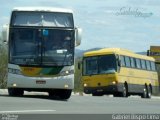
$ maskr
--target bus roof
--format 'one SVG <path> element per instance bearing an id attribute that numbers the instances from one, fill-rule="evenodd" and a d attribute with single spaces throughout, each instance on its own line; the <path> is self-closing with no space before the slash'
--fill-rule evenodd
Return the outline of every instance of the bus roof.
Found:
<path id="1" fill-rule="evenodd" d="M 69 13 L 73 13 L 73 11 L 69 9 L 60 8 L 52 7 L 17 7 L 12 9 L 14 10 L 12 11 L 38 11 L 51 12 L 56 12 Z"/>
<path id="2" fill-rule="evenodd" d="M 137 54 L 131 51 L 125 49 L 119 48 L 103 48 L 103 49 L 92 51 L 86 52 L 84 53 L 84 57 L 95 56 L 101 55 L 112 54 L 116 54 L 128 56 L 138 58 L 149 60 L 154 61 L 156 60 L 152 57 L 150 57 L 143 55 Z"/>

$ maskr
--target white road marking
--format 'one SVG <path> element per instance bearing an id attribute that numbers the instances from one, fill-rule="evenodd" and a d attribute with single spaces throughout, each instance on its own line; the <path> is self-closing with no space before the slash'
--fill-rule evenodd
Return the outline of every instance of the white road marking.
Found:
<path id="1" fill-rule="evenodd" d="M 37 112 L 55 112 L 57 110 L 20 110 L 16 111 L 0 111 L 0 114 L 9 113 L 24 113 Z"/>

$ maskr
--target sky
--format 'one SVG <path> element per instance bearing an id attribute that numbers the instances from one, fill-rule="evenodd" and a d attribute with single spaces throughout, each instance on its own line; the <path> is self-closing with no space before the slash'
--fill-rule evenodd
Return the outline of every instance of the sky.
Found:
<path id="1" fill-rule="evenodd" d="M 81 45 L 76 48 L 84 50 L 95 48 L 117 47 L 131 50 L 137 52 L 147 51 L 151 45 L 156 45 L 156 46 L 160 45 L 160 0 L 0 0 L 0 28 L 2 28 L 2 25 L 8 23 L 11 11 L 15 7 L 32 6 L 36 6 L 47 7 L 45 6 L 54 7 L 60 7 L 72 9 L 74 12 L 75 25 L 82 28 L 83 32 Z"/>

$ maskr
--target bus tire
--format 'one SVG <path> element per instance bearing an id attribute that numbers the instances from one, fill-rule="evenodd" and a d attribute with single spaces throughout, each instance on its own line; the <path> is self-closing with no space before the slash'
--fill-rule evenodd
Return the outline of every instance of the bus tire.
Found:
<path id="1" fill-rule="evenodd" d="M 61 99 L 62 100 L 69 99 L 71 95 L 72 91 L 73 90 L 61 89 L 57 89 L 49 92 L 49 97 L 55 99 Z"/>
<path id="2" fill-rule="evenodd" d="M 121 97 L 121 95 L 118 91 L 117 93 L 114 93 L 113 96 L 116 97 Z"/>
<path id="3" fill-rule="evenodd" d="M 101 93 L 92 93 L 92 96 L 103 96 L 103 94 Z"/>
<path id="4" fill-rule="evenodd" d="M 121 97 L 128 97 L 128 93 L 127 86 L 125 83 L 122 87 L 122 92 L 120 94 Z"/>
<path id="5" fill-rule="evenodd" d="M 8 92 L 9 96 L 23 96 L 24 92 L 24 90 L 23 89 L 15 88 L 8 88 Z"/>
<path id="6" fill-rule="evenodd" d="M 58 95 L 60 99 L 65 100 L 65 99 L 69 99 L 71 95 L 72 91 L 73 90 L 69 90 L 63 89 L 65 90 L 60 90 L 59 93 L 59 95 Z"/>
<path id="7" fill-rule="evenodd" d="M 152 95 L 152 92 L 151 85 L 149 85 L 147 91 L 147 98 L 149 98 L 150 99 Z"/>
<path id="8" fill-rule="evenodd" d="M 49 91 L 48 93 L 50 98 L 54 98 L 55 96 L 54 91 Z"/>
<path id="9" fill-rule="evenodd" d="M 147 98 L 147 92 L 148 94 L 147 90 L 148 92 L 147 88 L 147 87 L 148 86 L 144 85 L 143 92 L 141 96 L 141 98 Z"/>

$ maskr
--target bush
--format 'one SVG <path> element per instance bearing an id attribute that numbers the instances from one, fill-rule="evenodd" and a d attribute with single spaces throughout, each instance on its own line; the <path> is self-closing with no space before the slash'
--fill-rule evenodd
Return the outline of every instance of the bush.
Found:
<path id="1" fill-rule="evenodd" d="M 75 63 L 75 73 L 74 80 L 74 84 L 75 88 L 74 86 L 74 92 L 83 92 L 83 87 L 81 78 L 82 76 L 81 70 L 82 72 L 81 68 L 82 70 L 82 65 L 80 70 L 79 71 L 78 66 L 79 61 L 81 64 L 82 58 L 76 58 Z"/>
<path id="2" fill-rule="evenodd" d="M 7 80 L 7 62 L 8 64 L 7 60 L 8 62 L 7 54 L 7 50 L 6 46 L 0 45 L 0 88 L 6 88 Z"/>

